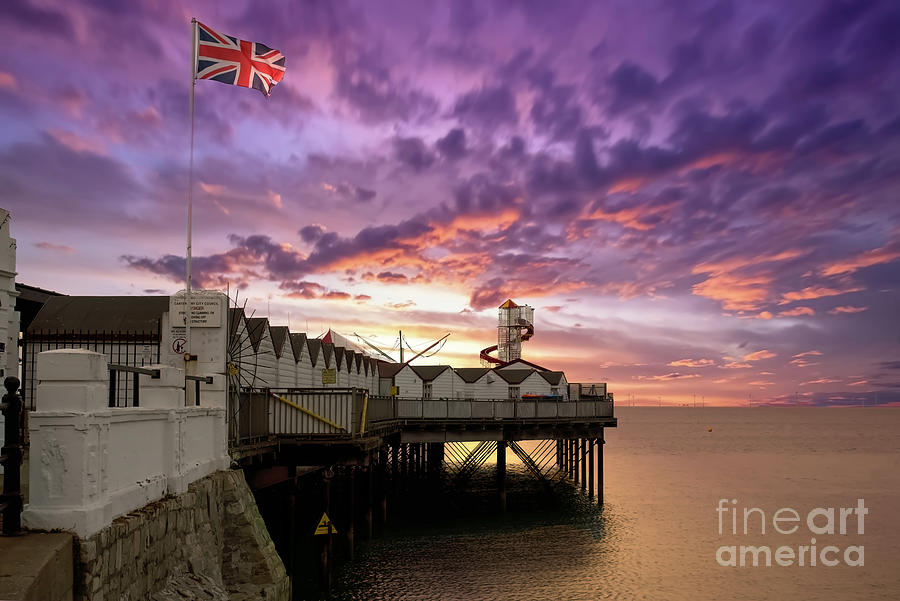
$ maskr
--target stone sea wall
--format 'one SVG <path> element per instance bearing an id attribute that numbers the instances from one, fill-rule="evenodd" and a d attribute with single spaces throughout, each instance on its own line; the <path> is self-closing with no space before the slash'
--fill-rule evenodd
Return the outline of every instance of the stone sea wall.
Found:
<path id="1" fill-rule="evenodd" d="M 241 471 L 218 471 L 192 484 L 184 494 L 166 497 L 118 519 L 95 535 L 77 541 L 75 585 L 75 598 L 86 601 L 189 600 L 241 601 L 267 599 L 288 601 L 290 594 L 290 584 L 283 565 L 276 551 Z"/>

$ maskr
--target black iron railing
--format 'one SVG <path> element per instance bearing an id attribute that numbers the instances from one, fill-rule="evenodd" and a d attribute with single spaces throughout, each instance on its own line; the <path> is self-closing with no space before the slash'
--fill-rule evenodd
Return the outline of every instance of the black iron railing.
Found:
<path id="1" fill-rule="evenodd" d="M 68 348 L 80 348 L 100 353 L 107 357 L 109 363 L 139 367 L 160 363 L 160 330 L 158 326 L 154 329 L 143 331 L 127 331 L 64 329 L 50 329 L 28 330 L 23 338 L 22 394 L 26 405 L 31 411 L 36 409 L 35 401 L 37 386 L 40 375 L 35 373 L 36 363 L 38 354 L 44 351 Z M 132 383 L 127 380 L 117 390 L 117 404 L 124 406 L 130 405 Z"/>
<path id="2" fill-rule="evenodd" d="M 208 385 L 213 384 L 213 376 L 185 375 L 186 384 L 185 387 L 185 404 L 188 405 L 187 386 L 187 382 L 191 380 L 194 384 L 194 394 L 195 406 L 200 406 L 200 386 L 202 382 Z"/>
<path id="3" fill-rule="evenodd" d="M 20 382 L 16 377 L 7 377 L 4 382 L 7 392 L 3 397 L 2 410 L 5 420 L 4 432 L 5 436 L 0 463 L 4 467 L 3 482 L 3 491 L 0 495 L 0 509 L 3 517 L 2 532 L 4 536 L 12 536 L 21 533 L 21 514 L 23 503 L 21 488 L 20 473 L 23 456 L 23 448 L 20 425 L 22 420 L 23 406 L 22 400 L 18 393 Z"/>
<path id="4" fill-rule="evenodd" d="M 131 399 L 131 407 L 140 407 L 140 386 L 139 379 L 140 375 L 147 375 L 154 379 L 160 379 L 160 369 L 149 369 L 125 365 L 109 364 L 109 407 L 124 407 L 128 406 L 128 398 L 126 397 L 123 404 L 120 404 L 118 390 L 120 386 L 119 377 L 122 374 L 132 374 Z"/>

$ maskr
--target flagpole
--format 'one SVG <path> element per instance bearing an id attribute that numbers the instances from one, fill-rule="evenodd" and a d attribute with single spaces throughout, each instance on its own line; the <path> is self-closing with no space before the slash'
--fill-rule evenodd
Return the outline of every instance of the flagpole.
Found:
<path id="1" fill-rule="evenodd" d="M 191 19 L 192 30 L 190 56 L 191 81 L 189 95 L 190 129 L 189 175 L 187 221 L 186 268 L 186 289 L 185 299 L 186 303 L 185 316 L 185 349 L 186 357 L 190 360 L 192 351 L 191 340 L 191 270 L 192 248 L 192 207 L 193 185 L 194 135 L 194 98 L 196 75 L 198 36 L 198 30 L 196 17 Z"/>

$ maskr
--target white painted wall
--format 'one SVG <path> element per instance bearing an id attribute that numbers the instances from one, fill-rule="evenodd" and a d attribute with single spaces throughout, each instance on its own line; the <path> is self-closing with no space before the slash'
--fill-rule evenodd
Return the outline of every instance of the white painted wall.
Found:
<path id="1" fill-rule="evenodd" d="M 394 384 L 398 389 L 398 396 L 401 398 L 422 398 L 422 381 L 409 365 L 405 365 L 394 377 Z"/>
<path id="2" fill-rule="evenodd" d="M 471 398 L 482 399 L 503 399 L 507 398 L 507 383 L 497 374 L 492 371 L 489 371 L 475 382 L 473 389 Z"/>
<path id="3" fill-rule="evenodd" d="M 38 360 L 44 377 L 39 384 L 42 406 L 29 417 L 30 453 L 38 459 L 29 463 L 30 500 L 23 513 L 23 522 L 28 528 L 70 530 L 85 538 L 108 526 L 116 517 L 126 514 L 166 495 L 184 493 L 190 483 L 230 464 L 227 448 L 224 407 L 184 407 L 184 371 L 160 364 L 161 377 L 156 380 L 141 376 L 141 408 L 107 408 L 107 359 L 101 354 L 83 350 L 60 350 L 40 353 Z"/>
<path id="4" fill-rule="evenodd" d="M 454 373 L 452 368 L 447 368 L 432 380 L 432 399 L 450 399 L 454 398 L 453 391 L 454 379 L 458 378 Z"/>
<path id="5" fill-rule="evenodd" d="M 256 351 L 257 360 L 256 373 L 256 381 L 253 386 L 260 388 L 271 388 L 276 387 L 276 367 L 277 359 L 275 355 L 274 348 L 269 331 L 268 322 L 263 329 L 263 334 Z"/>

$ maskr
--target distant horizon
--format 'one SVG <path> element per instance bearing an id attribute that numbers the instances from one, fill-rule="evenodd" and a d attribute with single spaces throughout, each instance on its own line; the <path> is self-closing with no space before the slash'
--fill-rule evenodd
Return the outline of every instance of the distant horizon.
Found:
<path id="1" fill-rule="evenodd" d="M 252 309 L 298 331 L 357 333 L 388 349 L 402 329 L 413 349 L 452 332 L 436 362 L 477 366 L 479 350 L 496 343 L 497 307 L 508 298 L 535 307 L 535 336 L 523 346 L 523 358 L 566 373 L 570 381 L 606 381 L 616 397 L 689 398 L 703 388 L 708 404 L 741 405 L 749 396 L 779 404 L 795 399 L 817 405 L 866 397 L 866 403 L 900 403 L 900 361 L 896 325 L 900 294 L 900 210 L 896 160 L 900 153 L 900 56 L 897 2 L 835 3 L 652 1 L 640 4 L 395 1 L 390 10 L 366 2 L 282 3 L 272 5 L 204 0 L 123 3 L 19 1 L 0 13 L 0 31 L 13 48 L 0 72 L 0 203 L 11 212 L 20 282 L 69 294 L 172 294 L 184 287 L 188 174 L 191 16 L 221 33 L 264 44 L 284 54 L 287 73 L 266 98 L 258 91 L 210 81 L 195 82 L 192 287 L 232 291 Z"/>

